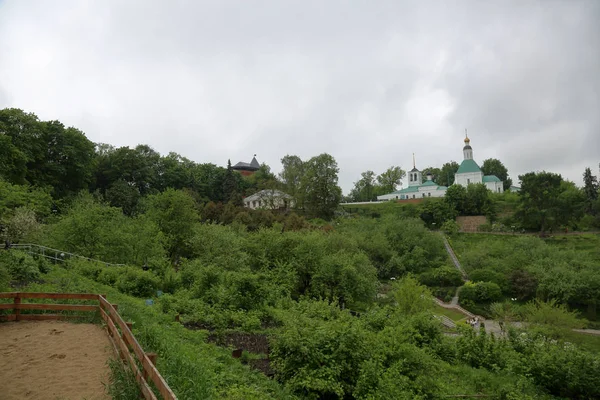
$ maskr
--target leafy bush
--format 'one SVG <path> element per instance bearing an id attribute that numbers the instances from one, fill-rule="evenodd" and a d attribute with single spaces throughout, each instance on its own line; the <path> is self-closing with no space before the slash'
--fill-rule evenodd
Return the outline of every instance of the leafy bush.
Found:
<path id="1" fill-rule="evenodd" d="M 463 282 L 461 273 L 455 268 L 447 266 L 437 268 L 423 273 L 419 275 L 419 280 L 422 284 L 433 287 L 437 286 L 448 287 L 454 287 L 461 286 Z"/>
<path id="2" fill-rule="evenodd" d="M 10 273 L 7 268 L 6 265 L 0 263 L 0 291 L 7 291 L 9 288 L 11 277 Z"/>
<path id="3" fill-rule="evenodd" d="M 496 283 L 488 282 L 477 282 L 475 283 L 467 282 L 461 290 L 460 296 L 461 304 L 465 301 L 471 301 L 475 303 L 487 303 L 499 300 L 502 296 L 502 292 L 500 288 Z"/>
<path id="4" fill-rule="evenodd" d="M 119 278 L 124 272 L 124 268 L 118 267 L 111 267 L 105 268 L 98 274 L 97 280 L 101 283 L 109 286 L 113 286 L 118 282 Z"/>
<path id="5" fill-rule="evenodd" d="M 442 225 L 440 229 L 445 233 L 449 235 L 453 235 L 459 232 L 460 228 L 459 224 L 454 220 L 446 220 Z"/>
<path id="6" fill-rule="evenodd" d="M 148 297 L 154 295 L 160 284 L 158 279 L 152 272 L 131 268 L 127 268 L 123 274 L 117 279 L 117 287 L 121 292 L 138 297 Z"/>
<path id="7" fill-rule="evenodd" d="M 25 253 L 13 250 L 5 251 L 0 252 L 0 266 L 3 266 L 10 276 L 12 280 L 19 281 L 30 281 L 38 279 L 40 276 L 40 271 L 38 262 L 30 255 Z"/>

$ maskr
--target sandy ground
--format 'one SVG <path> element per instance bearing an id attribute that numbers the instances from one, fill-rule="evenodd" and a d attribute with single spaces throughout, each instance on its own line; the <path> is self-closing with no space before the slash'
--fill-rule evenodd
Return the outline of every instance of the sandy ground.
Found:
<path id="1" fill-rule="evenodd" d="M 55 321 L 22 321 L 14 322 L 0 323 L 0 400 L 32 399 L 49 400 L 70 399 L 104 400 L 110 398 L 105 392 L 104 384 L 108 383 L 109 371 L 107 360 L 113 356 L 110 342 L 106 333 L 100 326 L 91 324 L 77 324 Z"/>

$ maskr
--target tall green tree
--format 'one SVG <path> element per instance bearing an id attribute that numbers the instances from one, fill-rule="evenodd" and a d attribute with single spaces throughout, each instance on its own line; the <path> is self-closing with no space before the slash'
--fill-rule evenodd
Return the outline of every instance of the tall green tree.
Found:
<path id="1" fill-rule="evenodd" d="M 596 211 L 593 206 L 597 201 L 599 197 L 599 188 L 598 181 L 596 176 L 592 175 L 590 167 L 585 169 L 583 176 L 584 186 L 583 190 L 585 194 L 586 200 L 586 211 L 590 213 Z"/>
<path id="2" fill-rule="evenodd" d="M 461 215 L 464 215 L 467 208 L 467 190 L 464 186 L 456 184 L 457 185 L 452 185 L 448 188 L 444 197 L 444 202 L 446 202 L 450 207 Z"/>
<path id="3" fill-rule="evenodd" d="M 435 180 L 438 185 L 450 187 L 454 183 L 455 175 L 459 168 L 459 164 L 455 161 L 451 161 L 444 164 L 443 165 L 438 176 L 435 177 Z"/>
<path id="4" fill-rule="evenodd" d="M 517 216 L 526 228 L 539 230 L 541 236 L 545 236 L 547 230 L 555 229 L 562 225 L 567 224 L 577 217 L 583 198 L 581 192 L 572 184 L 566 184 L 560 174 L 542 171 L 543 172 L 532 172 L 519 176 L 521 183 L 521 190 L 519 194 L 519 207 Z"/>
<path id="5" fill-rule="evenodd" d="M 285 192 L 295 198 L 296 202 L 296 207 L 302 209 L 303 207 L 305 194 L 302 190 L 302 181 L 305 171 L 305 164 L 298 156 L 292 155 L 286 155 L 281 160 L 282 166 L 283 168 L 279 175 L 281 181 Z"/>
<path id="6" fill-rule="evenodd" d="M 375 192 L 376 186 L 375 173 L 369 170 L 361 173 L 361 179 L 354 183 L 354 187 L 351 192 L 351 196 L 354 201 L 370 201 L 374 200 L 376 194 Z"/>
<path id="7" fill-rule="evenodd" d="M 313 157 L 306 162 L 305 171 L 302 181 L 302 189 L 305 194 L 304 206 L 308 213 L 317 217 L 328 219 L 332 218 L 335 210 L 338 206 L 341 200 L 342 194 L 341 189 L 338 185 L 338 175 L 339 169 L 336 161 L 330 154 L 324 153 L 320 155 Z"/>
<path id="8" fill-rule="evenodd" d="M 490 158 L 485 160 L 484 159 L 481 169 L 484 175 L 494 175 L 498 177 L 503 183 L 503 187 L 504 191 L 509 190 L 512 185 L 512 180 L 508 176 L 508 170 L 499 159 Z"/>
<path id="9" fill-rule="evenodd" d="M 67 128 L 58 121 L 40 121 L 35 114 L 28 114 L 18 109 L 2 109 L 0 113 L 0 147 L 1 163 L 7 169 L 1 173 L 7 179 L 14 183 L 29 183 L 35 186 L 46 186 L 51 188 L 55 196 L 62 197 L 87 188 L 91 181 L 94 167 L 94 144 L 86 138 L 82 132 L 74 128 Z"/>
<path id="10" fill-rule="evenodd" d="M 377 181 L 381 187 L 381 191 L 384 193 L 390 193 L 396 191 L 398 186 L 402 184 L 402 180 L 406 176 L 406 172 L 398 166 L 391 166 L 384 172 L 377 176 Z"/>
<path id="11" fill-rule="evenodd" d="M 146 211 L 145 215 L 149 217 L 159 228 L 164 235 L 166 239 L 168 253 L 172 260 L 176 260 L 181 257 L 187 257 L 190 253 L 190 241 L 193 235 L 193 230 L 194 226 L 199 220 L 199 216 L 196 210 L 196 205 L 194 199 L 186 192 L 182 190 L 168 189 L 161 193 L 147 197 L 145 205 Z"/>
<path id="12" fill-rule="evenodd" d="M 226 202 L 233 200 L 238 192 L 237 184 L 236 180 L 235 173 L 232 168 L 230 160 L 228 160 L 227 169 L 223 181 L 223 196 L 224 196 L 223 200 Z"/>

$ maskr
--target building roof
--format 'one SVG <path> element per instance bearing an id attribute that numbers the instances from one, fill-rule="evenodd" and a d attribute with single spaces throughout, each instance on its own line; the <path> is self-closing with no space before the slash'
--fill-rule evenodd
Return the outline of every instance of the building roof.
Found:
<path id="1" fill-rule="evenodd" d="M 431 180 L 427 180 L 426 182 L 419 186 L 439 186 L 436 183 Z"/>
<path id="2" fill-rule="evenodd" d="M 483 182 L 501 182 L 501 180 L 497 177 L 494 175 L 487 175 L 483 177 Z"/>
<path id="3" fill-rule="evenodd" d="M 244 202 L 258 200 L 262 200 L 268 198 L 275 198 L 275 197 L 287 199 L 292 199 L 292 196 L 289 195 L 281 191 L 277 190 L 270 190 L 266 189 L 268 190 L 262 190 L 249 196 L 245 198 L 244 197 Z"/>
<path id="4" fill-rule="evenodd" d="M 408 172 L 419 172 L 419 171 L 416 167 L 412 167 L 414 168 L 410 171 Z"/>
<path id="5" fill-rule="evenodd" d="M 239 162 L 233 166 L 232 165 L 232 169 L 239 170 L 246 170 L 255 171 L 259 169 L 260 165 L 256 159 L 256 157 L 253 157 L 252 161 L 249 163 L 243 162 Z"/>
<path id="6" fill-rule="evenodd" d="M 455 174 L 468 173 L 481 172 L 481 170 L 477 163 L 474 160 L 470 159 L 466 159 L 464 160 L 463 160 L 459 168 Z"/>

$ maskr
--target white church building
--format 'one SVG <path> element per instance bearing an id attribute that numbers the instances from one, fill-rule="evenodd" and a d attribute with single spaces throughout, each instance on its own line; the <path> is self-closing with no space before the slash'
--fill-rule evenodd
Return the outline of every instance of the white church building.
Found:
<path id="1" fill-rule="evenodd" d="M 491 191 L 497 193 L 503 193 L 503 183 L 499 178 L 494 175 L 484 175 L 477 163 L 473 159 L 473 151 L 470 145 L 470 140 L 467 135 L 464 140 L 465 145 L 463 148 L 463 153 L 464 159 L 461 164 L 455 175 L 455 183 L 467 187 L 469 184 L 482 183 Z"/>
<path id="2" fill-rule="evenodd" d="M 426 173 L 427 179 L 423 184 L 422 179 L 422 172 L 417 169 L 413 154 L 413 169 L 408 172 L 408 187 L 388 194 L 382 195 L 377 197 L 378 201 L 395 200 L 403 200 L 436 197 L 442 197 L 446 194 L 447 187 L 436 184 L 433 180 L 430 171 Z M 466 187 L 470 184 L 483 183 L 491 192 L 499 193 L 503 193 L 503 183 L 499 178 L 494 175 L 484 175 L 477 163 L 473 159 L 473 151 L 470 145 L 470 140 L 467 135 L 464 140 L 463 154 L 464 158 L 455 175 L 455 184 L 461 185 Z"/>
<path id="3" fill-rule="evenodd" d="M 378 201 L 393 200 L 402 200 L 435 197 L 443 197 L 447 189 L 447 186 L 440 186 L 432 180 L 432 175 L 428 170 L 426 174 L 427 179 L 423 184 L 422 179 L 422 172 L 417 169 L 415 164 L 414 155 L 413 153 L 413 169 L 408 174 L 409 183 L 408 187 L 388 194 L 382 195 L 377 197 Z"/>

